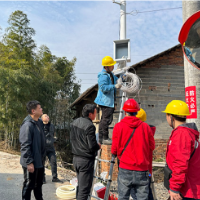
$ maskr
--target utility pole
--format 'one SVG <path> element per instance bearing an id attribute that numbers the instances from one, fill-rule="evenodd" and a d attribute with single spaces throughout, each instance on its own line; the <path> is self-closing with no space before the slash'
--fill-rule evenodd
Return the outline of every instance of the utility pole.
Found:
<path id="1" fill-rule="evenodd" d="M 192 66 L 184 56 L 184 67 L 185 83 L 185 87 L 192 86 L 196 86 L 197 104 L 197 119 L 187 119 L 188 122 L 195 122 L 199 130 L 200 130 L 200 70 L 199 70 Z M 183 23 L 191 16 L 196 12 L 200 10 L 200 1 L 182 1 L 183 22 Z"/>
<path id="2" fill-rule="evenodd" d="M 120 40 L 125 39 L 126 39 L 126 2 L 125 0 L 121 0 L 120 11 Z"/>
<path id="3" fill-rule="evenodd" d="M 126 39 L 126 0 L 120 0 L 120 2 L 115 2 L 117 1 L 113 0 L 113 3 L 115 3 L 119 5 L 120 5 L 120 40 Z"/>
<path id="4" fill-rule="evenodd" d="M 120 0 L 120 3 L 115 1 L 116 0 L 112 0 L 114 1 L 112 2 L 120 5 L 120 40 L 122 40 L 126 39 L 126 0 Z M 121 107 L 120 105 L 120 110 L 118 122 L 120 122 L 123 117 L 124 117 L 124 112 L 122 110 L 124 103 L 128 98 L 127 99 L 127 95 L 124 91 L 123 93 L 120 89 L 120 96 L 122 96 L 122 99 L 120 101 Z M 122 68 L 126 66 L 126 60 L 122 61 L 121 60 L 120 66 L 121 64 Z"/>

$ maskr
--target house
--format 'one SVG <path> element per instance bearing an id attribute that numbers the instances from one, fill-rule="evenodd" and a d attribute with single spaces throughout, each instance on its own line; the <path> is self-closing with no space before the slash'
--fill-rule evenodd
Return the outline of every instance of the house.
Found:
<path id="1" fill-rule="evenodd" d="M 173 100 L 185 100 L 185 93 L 184 70 L 184 65 L 183 54 L 181 45 L 177 45 L 154 56 L 133 65 L 131 67 L 129 71 L 137 74 L 141 78 L 142 82 L 142 88 L 139 95 L 139 98 L 132 95 L 128 95 L 129 98 L 134 98 L 138 101 L 140 101 L 141 108 L 145 110 L 147 114 L 147 123 L 156 126 L 156 132 L 155 136 L 156 144 L 156 148 L 154 152 L 154 159 L 164 159 L 165 155 L 166 147 L 168 139 L 172 130 L 170 126 L 167 123 L 166 119 L 166 115 L 162 112 L 165 108 L 168 103 Z M 97 92 L 98 85 L 94 85 L 81 95 L 71 106 L 77 108 L 77 117 L 80 116 L 80 111 L 84 105 L 88 102 L 93 103 L 96 96 Z M 111 147 L 107 146 L 103 148 L 103 152 L 107 152 L 106 155 L 110 152 L 110 148 Z M 116 113 L 114 117 L 113 125 L 118 122 L 118 114 Z M 112 130 L 110 135 L 112 137 Z"/>
<path id="2" fill-rule="evenodd" d="M 166 121 L 165 116 L 161 111 L 163 111 L 169 102 L 176 99 L 181 100 L 185 100 L 185 95 L 184 72 L 183 55 L 181 45 L 177 45 L 165 51 L 143 61 L 136 64 L 132 65 L 129 71 L 134 73 L 134 69 L 137 75 L 141 78 L 142 82 L 142 88 L 139 95 L 140 103 L 141 107 L 146 111 L 147 115 L 147 123 L 157 126 L 155 137 L 157 139 L 168 139 L 170 135 L 171 131 Z M 70 107 L 76 110 L 76 115 L 77 117 L 81 116 L 81 111 L 84 105 L 88 103 L 94 103 L 94 99 L 96 98 L 98 87 L 98 85 L 96 84 L 85 91 Z M 127 96 L 130 98 L 134 98 L 136 97 L 131 94 Z M 114 122 L 117 123 L 117 115 Z M 139 101 L 137 96 L 136 100 Z"/>

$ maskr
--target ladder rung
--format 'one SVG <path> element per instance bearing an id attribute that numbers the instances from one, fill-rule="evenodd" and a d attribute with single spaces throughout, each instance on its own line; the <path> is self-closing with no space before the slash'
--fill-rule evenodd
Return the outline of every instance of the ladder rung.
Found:
<path id="1" fill-rule="evenodd" d="M 107 182 L 111 180 L 100 178 L 102 177 L 94 176 L 93 177 L 102 181 Z"/>
<path id="2" fill-rule="evenodd" d="M 93 176 L 93 178 L 95 178 L 105 182 L 105 183 L 109 182 L 113 182 L 112 181 L 111 179 L 104 179 L 100 177 L 96 176 Z"/>
<path id="3" fill-rule="evenodd" d="M 104 199 L 91 195 L 91 197 L 99 200 L 103 200 Z"/>
<path id="4" fill-rule="evenodd" d="M 123 111 L 114 111 L 114 113 L 123 113 Z"/>
<path id="5" fill-rule="evenodd" d="M 104 162 L 112 162 L 108 160 L 99 159 L 101 158 L 96 158 L 96 160 Z"/>

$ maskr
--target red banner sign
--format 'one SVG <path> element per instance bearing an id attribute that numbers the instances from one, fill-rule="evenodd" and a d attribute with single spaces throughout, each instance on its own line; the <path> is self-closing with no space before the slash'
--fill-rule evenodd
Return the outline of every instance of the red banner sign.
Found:
<path id="1" fill-rule="evenodd" d="M 196 86 L 188 86 L 190 87 L 186 87 L 185 90 L 185 96 L 186 102 L 189 108 L 190 114 L 192 115 L 187 116 L 187 119 L 196 119 L 197 117 L 197 108 L 196 93 Z"/>

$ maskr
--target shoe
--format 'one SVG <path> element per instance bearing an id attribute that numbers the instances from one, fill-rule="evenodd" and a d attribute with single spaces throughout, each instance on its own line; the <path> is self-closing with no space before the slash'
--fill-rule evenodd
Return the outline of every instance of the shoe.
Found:
<path id="1" fill-rule="evenodd" d="M 46 184 L 46 179 L 44 175 L 43 180 L 43 184 Z"/>
<path id="2" fill-rule="evenodd" d="M 112 145 L 112 141 L 109 137 L 108 139 L 103 139 L 103 144 L 106 145 Z"/>
<path id="3" fill-rule="evenodd" d="M 56 182 L 63 183 L 63 181 L 61 181 L 61 180 L 57 178 L 53 178 L 52 181 L 52 182 Z"/>

